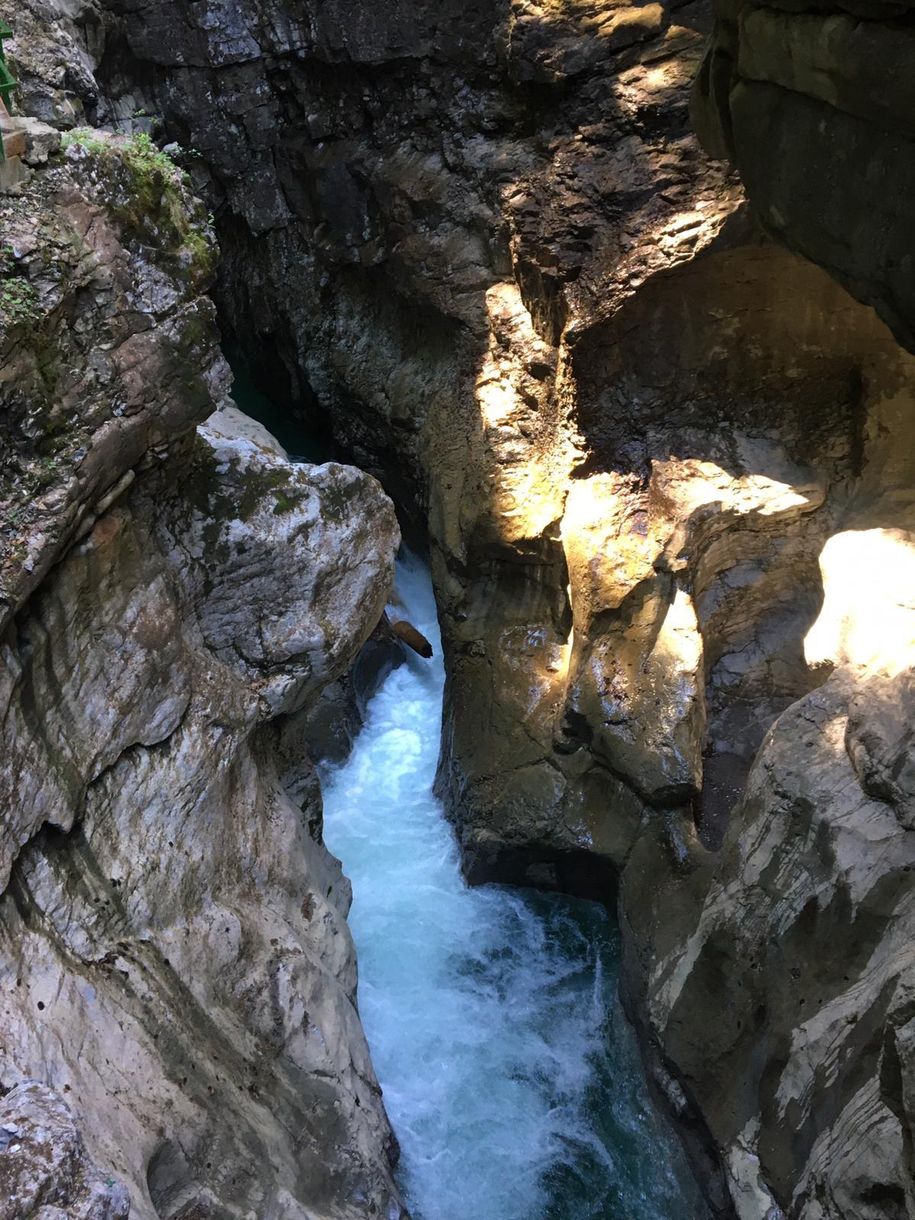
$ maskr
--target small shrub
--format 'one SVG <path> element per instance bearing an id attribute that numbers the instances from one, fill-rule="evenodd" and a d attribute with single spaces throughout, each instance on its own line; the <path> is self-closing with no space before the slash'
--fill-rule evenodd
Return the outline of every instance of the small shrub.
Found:
<path id="1" fill-rule="evenodd" d="M 37 289 L 25 279 L 14 277 L 0 282 L 0 324 L 9 327 L 28 323 L 36 320 L 39 315 Z"/>

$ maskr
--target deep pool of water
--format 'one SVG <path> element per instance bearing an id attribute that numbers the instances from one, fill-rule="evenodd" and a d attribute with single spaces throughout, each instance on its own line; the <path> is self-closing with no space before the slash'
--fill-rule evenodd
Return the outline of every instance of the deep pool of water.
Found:
<path id="1" fill-rule="evenodd" d="M 443 676 L 433 596 L 424 566 L 410 558 L 399 566 L 398 591 L 413 621 L 437 646 L 432 662 L 413 658 L 389 676 L 369 705 L 365 725 L 346 764 L 324 773 L 327 846 L 341 858 L 354 887 L 351 923 L 360 961 L 359 1004 L 387 1109 L 402 1147 L 401 1183 L 415 1220 L 693 1220 L 705 1214 L 676 1139 L 650 1108 L 635 1039 L 617 1001 L 618 934 L 603 908 L 592 903 L 494 886 L 467 888 L 461 877 L 455 839 L 432 792 L 439 742 Z"/>
<path id="2" fill-rule="evenodd" d="M 233 374 L 231 393 L 235 403 L 241 410 L 264 425 L 286 450 L 292 460 L 315 463 L 328 462 L 336 457 L 330 436 L 319 437 L 308 431 L 290 406 L 279 405 L 259 389 L 245 361 L 236 350 L 224 350 Z"/>

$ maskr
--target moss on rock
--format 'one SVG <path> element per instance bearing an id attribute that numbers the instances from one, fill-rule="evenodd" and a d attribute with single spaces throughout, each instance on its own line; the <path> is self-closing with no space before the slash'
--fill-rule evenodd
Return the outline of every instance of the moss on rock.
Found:
<path id="1" fill-rule="evenodd" d="M 195 285 L 209 283 L 217 267 L 218 251 L 209 213 L 190 190 L 186 174 L 146 133 L 120 136 L 89 128 L 79 128 L 63 135 L 62 146 L 67 156 L 83 164 L 105 193 L 109 207 L 123 229 L 125 238 L 154 249 L 169 258 L 176 273 L 187 273 Z"/>

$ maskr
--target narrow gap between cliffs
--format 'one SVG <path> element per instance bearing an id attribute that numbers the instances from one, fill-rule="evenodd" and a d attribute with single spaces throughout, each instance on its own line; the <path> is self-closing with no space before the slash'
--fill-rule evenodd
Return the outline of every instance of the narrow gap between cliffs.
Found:
<path id="1" fill-rule="evenodd" d="M 401 1148 L 400 1181 L 415 1220 L 665 1220 L 706 1215 L 682 1149 L 650 1100 L 635 1033 L 624 1016 L 617 993 L 620 935 L 605 906 L 578 898 L 499 885 L 468 886 L 462 877 L 457 843 L 433 789 L 440 739 L 444 670 L 432 584 L 423 562 L 405 552 L 398 566 L 397 595 L 410 620 L 435 646 L 431 662 L 412 655 L 386 677 L 369 702 L 352 752 L 342 764 L 322 764 L 326 839 L 353 883 L 354 901 L 350 921 L 360 961 L 359 1006 L 385 1103 Z M 266 397 L 236 360 L 236 404 L 272 430 L 292 455 L 311 461 L 340 457 L 326 436 L 304 441 L 303 423 Z"/>

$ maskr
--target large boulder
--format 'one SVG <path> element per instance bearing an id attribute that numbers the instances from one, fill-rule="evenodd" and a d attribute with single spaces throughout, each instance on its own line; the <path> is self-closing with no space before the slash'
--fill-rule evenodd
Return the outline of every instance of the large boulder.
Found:
<path id="1" fill-rule="evenodd" d="M 349 665 L 384 609 L 399 535 L 391 506 L 373 479 L 343 466 L 297 467 L 250 444 L 201 431 L 184 467 L 146 475 L 53 570 L 7 633 L 4 708 L 5 863 L 12 874 L 0 903 L 3 1047 L 0 1076 L 7 1084 L 39 1076 L 67 1095 L 94 1156 L 127 1183 L 136 1217 L 185 1216 L 196 1206 L 229 1215 L 348 1216 L 400 1214 L 388 1163 L 392 1142 L 355 1006 L 355 963 L 346 922 L 349 888 L 320 840 L 320 793 L 315 780 L 290 796 L 277 775 L 273 720 L 299 708 Z"/>

